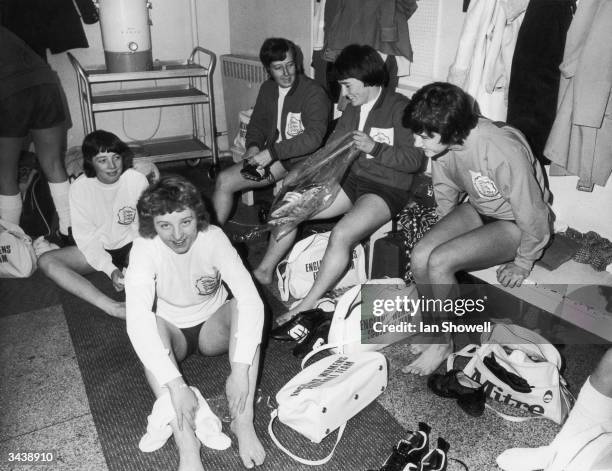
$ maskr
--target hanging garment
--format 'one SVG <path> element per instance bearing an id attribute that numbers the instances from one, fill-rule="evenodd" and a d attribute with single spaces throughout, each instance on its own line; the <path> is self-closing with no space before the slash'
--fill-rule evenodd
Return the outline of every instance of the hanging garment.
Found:
<path id="1" fill-rule="evenodd" d="M 449 70 L 448 81 L 459 86 L 477 100 L 482 115 L 497 121 L 505 121 L 507 112 L 507 92 L 513 55 L 517 37 L 529 0 L 475 0 L 470 2 L 460 39 L 455 59 Z"/>
<path id="2" fill-rule="evenodd" d="M 79 15 L 72 0 L 3 0 L 1 18 L 2 24 L 26 42 L 36 53 L 45 59 L 47 49 L 56 54 L 75 48 L 87 48 L 88 44 Z M 96 22 L 97 16 L 88 7 L 91 0 L 79 0 L 79 7 L 89 22 Z"/>
<path id="3" fill-rule="evenodd" d="M 333 62 L 342 49 L 348 45 L 356 43 L 368 45 L 385 54 L 403 56 L 412 62 L 413 54 L 409 36 L 408 20 L 417 9 L 416 0 L 326 0 L 324 16 L 325 20 L 325 60 Z"/>
<path id="4" fill-rule="evenodd" d="M 605 0 L 581 0 L 568 31 L 561 71 L 557 114 L 544 150 L 544 155 L 570 174 L 579 176 L 578 189 L 584 191 L 592 191 L 594 183 L 603 187 L 612 173 L 612 46 L 612 2 Z M 551 166 L 551 175 L 560 175 Z"/>
<path id="5" fill-rule="evenodd" d="M 571 0 L 540 0 L 530 2 L 519 32 L 513 58 L 508 97 L 508 105 L 507 122 L 525 134 L 535 156 L 544 164 L 550 163 L 543 156 L 545 143 L 555 118 L 559 88 L 559 66 L 562 62 L 566 36 L 572 19 L 575 2 Z"/>

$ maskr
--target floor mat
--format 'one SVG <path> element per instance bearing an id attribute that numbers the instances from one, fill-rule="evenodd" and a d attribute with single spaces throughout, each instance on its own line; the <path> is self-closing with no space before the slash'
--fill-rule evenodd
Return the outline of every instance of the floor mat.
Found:
<path id="1" fill-rule="evenodd" d="M 60 303 L 59 293 L 59 289 L 55 283 L 47 278 L 39 269 L 31 277 L 16 279 L 0 278 L 0 312 L 0 316 L 6 316 L 24 312 L 34 311 Z"/>
<path id="2" fill-rule="evenodd" d="M 146 427 L 146 418 L 149 413 L 154 399 L 147 384 L 139 361 L 132 349 L 127 336 L 124 322 L 111 318 L 83 301 L 64 292 L 62 298 L 64 310 L 98 434 L 109 469 L 127 471 L 175 469 L 179 463 L 176 449 L 171 439 L 161 450 L 148 454 L 140 452 L 137 444 Z M 388 412 L 375 402 L 351 420 L 332 460 L 319 470 L 362 470 L 379 467 L 393 444 L 404 435 L 403 429 Z M 299 363 L 291 354 L 291 344 L 272 341 L 267 347 L 260 386 L 264 397 L 273 395 L 299 370 Z M 229 370 L 227 355 L 213 358 L 191 357 L 183 363 L 183 373 L 190 383 L 198 387 L 206 398 L 218 397 L 224 389 L 224 382 Z M 298 464 L 278 450 L 271 441 L 266 430 L 269 417 L 269 409 L 263 400 L 257 408 L 256 429 L 267 453 L 267 459 L 261 470 L 278 470 L 283 469 L 304 470 L 313 468 Z M 334 434 L 317 446 L 280 424 L 275 430 L 280 439 L 297 454 L 312 459 L 322 458 L 333 445 Z M 236 470 L 243 469 L 237 450 L 234 436 L 232 449 L 222 452 L 202 448 L 202 460 L 206 470 Z M 108 293 L 112 289 L 104 275 L 89 278 Z M 230 433 L 225 423 L 226 432 Z"/>

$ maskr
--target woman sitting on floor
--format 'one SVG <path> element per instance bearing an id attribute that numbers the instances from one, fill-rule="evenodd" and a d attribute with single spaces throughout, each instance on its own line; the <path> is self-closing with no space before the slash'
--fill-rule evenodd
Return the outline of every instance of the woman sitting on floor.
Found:
<path id="1" fill-rule="evenodd" d="M 438 82 L 423 87 L 414 94 L 405 114 L 404 124 L 416 134 L 416 146 L 422 147 L 432 160 L 432 179 L 439 220 L 416 245 L 411 254 L 412 270 L 420 295 L 443 300 L 457 298 L 459 288 L 455 273 L 461 270 L 481 269 L 501 264 L 497 271 L 497 280 L 506 287 L 519 287 L 529 274 L 535 261 L 540 257 L 549 240 L 551 216 L 543 174 L 523 135 L 512 127 L 477 116 L 473 99 L 456 85 Z M 412 363 L 404 367 L 403 372 L 425 375 L 432 373 L 452 351 L 452 338 L 447 336 L 442 344 L 413 345 L 412 351 L 421 355 Z M 461 202 L 466 195 L 470 199 L 466 202 Z"/>
<path id="2" fill-rule="evenodd" d="M 126 276 L 127 331 L 135 350 L 143 364 L 148 381 L 159 403 L 171 408 L 170 424 L 180 455 L 179 470 L 202 470 L 199 436 L 207 430 L 199 430 L 196 415 L 201 399 L 187 385 L 177 365 L 194 352 L 213 357 L 229 351 L 231 372 L 227 379 L 225 389 L 232 419 L 231 427 L 238 440 L 239 453 L 245 467 L 249 468 L 264 463 L 265 452 L 254 430 L 254 396 L 258 371 L 264 314 L 263 305 L 252 280 L 236 251 L 221 229 L 208 223 L 208 217 L 201 196 L 194 186 L 183 177 L 165 177 L 145 191 L 138 203 L 141 238 L 135 239 Z M 234 296 L 228 299 L 228 287 Z"/>
<path id="3" fill-rule="evenodd" d="M 82 145 L 84 174 L 75 180 L 70 187 L 69 196 L 72 232 L 76 245 L 46 252 L 38 260 L 39 268 L 62 288 L 94 305 L 111 316 L 125 319 L 125 305 L 105 295 L 83 276 L 98 271 L 103 271 L 111 280 L 115 289 L 121 292 L 124 284 L 123 270 L 127 265 L 129 253 L 133 240 L 139 234 L 136 207 L 137 200 L 148 185 L 147 177 L 132 169 L 132 154 L 128 146 L 112 133 L 99 130 L 86 135 Z"/>
<path id="4" fill-rule="evenodd" d="M 408 193 L 414 173 L 420 170 L 424 162 L 423 152 L 413 146 L 414 140 L 412 133 L 402 125 L 402 118 L 408 99 L 392 90 L 385 87 L 388 76 L 383 60 L 373 48 L 363 45 L 350 45 L 345 48 L 336 59 L 335 66 L 341 90 L 349 102 L 330 139 L 352 132 L 354 145 L 361 153 L 354 161 L 341 183 L 341 190 L 330 206 L 316 215 L 315 219 L 324 219 L 345 214 L 333 229 L 314 285 L 298 306 L 276 319 L 279 324 L 286 323 L 302 311 L 314 308 L 318 300 L 333 287 L 348 267 L 351 252 L 357 243 L 369 236 L 393 217 L 406 205 L 409 197 Z M 296 229 L 277 241 L 273 233 L 265 255 L 253 275 L 264 284 L 271 283 L 275 267 L 295 241 Z"/>

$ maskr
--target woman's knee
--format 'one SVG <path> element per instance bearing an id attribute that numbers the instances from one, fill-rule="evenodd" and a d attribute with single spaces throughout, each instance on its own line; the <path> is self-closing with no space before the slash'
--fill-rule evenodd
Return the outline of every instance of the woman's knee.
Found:
<path id="1" fill-rule="evenodd" d="M 237 175 L 235 171 L 234 172 L 234 167 L 231 167 L 225 170 L 224 170 L 217 175 L 215 182 L 215 189 L 223 191 L 237 191 L 239 186 L 237 180 Z"/>
<path id="2" fill-rule="evenodd" d="M 349 250 L 358 242 L 357 238 L 353 232 L 347 227 L 336 225 L 331 232 L 329 240 L 329 245 L 335 248 L 339 248 Z"/>
<path id="3" fill-rule="evenodd" d="M 414 274 L 423 274 L 427 273 L 429 260 L 430 255 L 432 251 L 432 247 L 428 244 L 422 240 L 416 244 L 412 250 L 410 255 L 411 265 L 411 269 Z"/>
<path id="4" fill-rule="evenodd" d="M 43 254 L 39 257 L 37 263 L 38 267 L 41 271 L 47 275 L 52 271 L 53 267 L 60 263 L 59 259 L 55 256 L 54 251 L 50 251 Z"/>

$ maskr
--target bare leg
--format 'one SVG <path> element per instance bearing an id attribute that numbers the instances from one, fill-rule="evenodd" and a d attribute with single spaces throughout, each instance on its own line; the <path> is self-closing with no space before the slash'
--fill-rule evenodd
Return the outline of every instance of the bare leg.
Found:
<path id="1" fill-rule="evenodd" d="M 286 234 L 283 238 L 277 241 L 275 232 L 272 232 L 269 241 L 265 254 L 258 267 L 254 270 L 253 275 L 261 284 L 270 284 L 273 279 L 275 269 L 278 264 L 293 245 L 297 234 L 297 228 Z M 315 215 L 312 219 L 324 219 L 334 217 L 347 212 L 353 205 L 343 191 L 341 190 L 331 205 L 323 211 Z"/>
<path id="2" fill-rule="evenodd" d="M 62 159 L 62 148 L 65 136 L 65 128 L 63 124 L 62 125 L 46 129 L 32 130 L 31 132 L 41 167 L 49 182 L 54 183 L 59 183 L 67 181 L 68 177 L 65 169 L 65 165 Z"/>
<path id="3" fill-rule="evenodd" d="M 214 192 L 212 198 L 213 205 L 218 223 L 222 225 L 226 223 L 233 207 L 235 193 L 239 191 L 268 187 L 275 182 L 283 179 L 287 173 L 283 166 L 278 162 L 274 162 L 270 167 L 270 171 L 274 178 L 273 182 L 267 181 L 256 182 L 245 178 L 239 173 L 243 166 L 242 161 L 221 172 L 217 177 Z"/>
<path id="4" fill-rule="evenodd" d="M 432 229 L 415 247 L 412 255 L 413 271 L 420 293 L 425 296 L 432 296 L 436 299 L 455 299 L 459 293 L 459 286 L 455 275 L 458 270 L 484 268 L 513 259 L 520 241 L 521 231 L 513 222 L 499 221 L 483 226 L 479 216 L 469 204 L 462 204 L 438 223 Z M 443 343 L 433 344 L 421 349 L 421 356 L 401 370 L 407 373 L 426 375 L 432 373 L 452 351 L 452 339 L 447 336 Z"/>
<path id="5" fill-rule="evenodd" d="M 377 229 L 390 220 L 391 216 L 389 208 L 382 198 L 373 194 L 366 194 L 359 198 L 353 207 L 336 225 L 333 229 L 316 279 L 310 290 L 300 303 L 282 317 L 290 319 L 300 312 L 314 308 L 319 300 L 328 290 L 332 288 L 346 270 L 349 264 L 352 251 L 357 243 L 371 234 Z"/>
<path id="6" fill-rule="evenodd" d="M 47 276 L 62 288 L 74 295 L 92 304 L 111 316 L 125 319 L 125 304 L 111 299 L 100 291 L 82 275 L 91 273 L 95 271 L 87 262 L 81 251 L 75 245 L 44 253 L 38 260 L 38 266 Z"/>
<path id="7" fill-rule="evenodd" d="M 22 203 L 18 183 L 18 164 L 23 138 L 12 138 L 0 137 L 0 217 L 14 224 L 19 224 L 22 210 Z"/>
<path id="8" fill-rule="evenodd" d="M 248 370 L 248 397 L 243 412 L 232 418 L 231 428 L 238 440 L 239 453 L 245 467 L 250 468 L 263 464 L 265 457 L 265 451 L 255 431 L 253 423 L 254 417 L 254 400 L 259 366 L 260 348 L 258 347 L 254 355 L 253 361 Z M 236 300 L 232 299 L 219 309 L 204 325 L 200 333 L 199 342 L 201 352 L 205 355 L 219 355 L 229 350 L 229 358 L 233 358 L 237 342 L 235 334 L 238 327 L 238 314 Z M 237 368 L 244 366 L 240 364 L 231 362 L 232 373 Z"/>
<path id="9" fill-rule="evenodd" d="M 201 444 L 194 431 L 189 425 L 187 421 L 183 421 L 182 429 L 178 428 L 177 418 L 170 422 L 173 432 L 173 436 L 179 452 L 179 464 L 178 471 L 204 471 L 200 456 L 200 450 Z M 157 320 L 158 332 L 164 346 L 171 352 L 170 357 L 175 365 L 179 363 L 185 358 L 187 346 L 185 338 L 181 331 L 175 326 L 158 317 Z M 168 391 L 159 384 L 153 374 L 147 370 L 145 370 L 146 377 L 157 399 Z"/>

